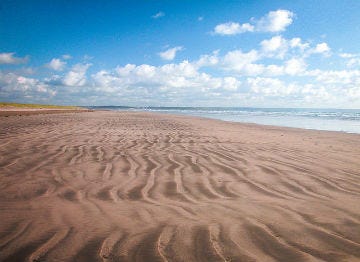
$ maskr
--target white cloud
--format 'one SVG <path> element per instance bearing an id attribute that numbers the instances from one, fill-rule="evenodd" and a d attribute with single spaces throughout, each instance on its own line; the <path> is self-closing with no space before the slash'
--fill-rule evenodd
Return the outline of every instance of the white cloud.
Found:
<path id="1" fill-rule="evenodd" d="M 266 52 L 273 52 L 277 50 L 282 47 L 286 46 L 286 41 L 280 36 L 275 36 L 268 40 L 263 40 L 261 43 L 262 49 Z"/>
<path id="2" fill-rule="evenodd" d="M 254 31 L 254 26 L 250 25 L 249 23 L 241 24 L 233 22 L 229 22 L 221 24 L 215 26 L 214 30 L 214 34 L 225 35 L 233 35 L 242 33 L 246 32 L 250 32 Z"/>
<path id="3" fill-rule="evenodd" d="M 260 44 L 262 48 L 263 53 L 268 56 L 275 56 L 279 58 L 283 58 L 285 55 L 288 49 L 288 41 L 280 36 L 275 36 L 268 40 L 263 40 Z"/>
<path id="4" fill-rule="evenodd" d="M 252 32 L 256 31 L 261 32 L 272 32 L 272 33 L 284 31 L 293 21 L 294 13 L 288 10 L 277 10 L 275 11 L 271 11 L 266 15 L 258 20 L 254 19 L 254 17 L 250 23 L 245 23 L 241 24 L 236 22 L 228 22 L 216 25 L 214 29 L 214 34 L 225 35 L 234 35 L 247 32 Z"/>
<path id="5" fill-rule="evenodd" d="M 285 99 L 286 103 L 289 103 L 289 101 L 295 102 L 307 106 L 312 106 L 316 104 L 328 105 L 334 102 L 335 96 L 328 91 L 324 86 L 320 86 L 311 84 L 299 84 L 295 82 L 286 82 L 281 80 L 277 78 L 271 78 L 257 77 L 255 78 L 247 78 L 246 82 L 249 87 L 251 91 L 258 99 L 261 98 L 267 99 L 265 98 L 269 97 L 272 99 Z M 272 100 L 265 100 L 269 102 Z"/>
<path id="6" fill-rule="evenodd" d="M 293 86 L 288 87 L 284 82 L 276 78 L 269 78 L 258 77 L 254 78 L 247 78 L 247 83 L 249 86 L 252 92 L 256 94 L 262 94 L 266 96 L 279 96 L 288 95 L 293 92 Z"/>
<path id="7" fill-rule="evenodd" d="M 0 64 L 16 64 L 27 63 L 28 59 L 28 57 L 22 57 L 24 58 L 19 57 L 15 57 L 15 53 L 11 52 L 13 53 L 0 53 Z"/>
<path id="8" fill-rule="evenodd" d="M 297 38 L 287 39 L 283 38 L 280 34 L 269 39 L 264 40 L 260 43 L 261 47 L 262 55 L 265 57 L 272 57 L 280 59 L 284 59 L 287 56 L 295 56 L 306 57 L 314 53 L 315 48 L 310 49 L 310 43 L 306 42 L 303 42 L 301 38 L 295 37 Z"/>
<path id="9" fill-rule="evenodd" d="M 165 13 L 161 11 L 159 11 L 159 12 L 155 14 L 152 16 L 150 16 L 154 19 L 157 19 L 165 16 Z"/>
<path id="10" fill-rule="evenodd" d="M 159 55 L 162 59 L 167 60 L 173 60 L 175 57 L 177 52 L 183 50 L 183 47 L 179 46 L 176 47 L 172 48 L 171 48 L 163 52 L 160 52 Z"/>
<path id="11" fill-rule="evenodd" d="M 246 53 L 245 53 L 240 50 L 235 50 L 227 53 L 224 57 L 222 63 L 225 69 L 240 72 L 244 72 L 244 71 L 251 74 L 254 73 L 258 73 L 259 68 L 253 66 L 255 65 L 252 63 L 260 59 L 258 52 L 256 50 L 252 50 Z"/>
<path id="12" fill-rule="evenodd" d="M 145 79 L 149 79 L 153 78 L 156 73 L 156 67 L 151 65 L 143 64 L 141 65 L 139 65 L 136 69 L 136 75 L 141 78 Z"/>
<path id="13" fill-rule="evenodd" d="M 282 76 L 286 75 L 297 76 L 308 76 L 306 59 L 310 53 L 306 51 L 310 50 L 310 43 L 302 42 L 301 38 L 286 39 L 281 36 L 275 36 L 271 38 L 264 40 L 260 43 L 261 48 L 258 50 L 254 49 L 244 53 L 242 50 L 233 50 L 228 52 L 221 57 L 218 52 L 208 55 L 204 55 L 200 57 L 200 59 L 194 62 L 199 68 L 204 67 L 211 67 L 215 70 L 222 70 L 225 72 L 230 72 L 238 76 Z M 274 58 L 277 61 L 274 63 Z M 282 60 L 279 64 L 279 59 Z"/>
<path id="14" fill-rule="evenodd" d="M 264 71 L 264 75 L 271 76 L 279 76 L 284 74 L 284 66 L 271 64 L 266 66 Z"/>
<path id="15" fill-rule="evenodd" d="M 196 67 L 216 66 L 219 62 L 219 58 L 218 56 L 219 50 L 215 50 L 211 55 L 204 55 L 200 56 L 200 58 L 194 63 L 198 66 Z"/>
<path id="16" fill-rule="evenodd" d="M 296 37 L 296 38 L 291 39 L 289 43 L 291 48 L 298 48 L 302 51 L 304 51 L 304 50 L 309 48 L 309 43 L 303 43 L 301 39 L 301 38 Z"/>
<path id="17" fill-rule="evenodd" d="M 77 64 L 72 67 L 72 68 L 65 76 L 63 80 L 63 84 L 67 86 L 81 86 L 85 85 L 86 81 L 86 75 L 87 69 L 92 65 L 90 64 Z"/>
<path id="18" fill-rule="evenodd" d="M 198 21 L 203 21 L 204 17 L 203 16 L 199 16 L 198 19 Z"/>
<path id="19" fill-rule="evenodd" d="M 34 78 L 30 78 L 20 75 L 13 73 L 4 73 L 0 71 L 0 92 L 1 96 L 7 96 L 11 95 L 22 96 L 44 96 L 42 95 L 49 96 L 53 96 L 57 93 L 50 86 L 39 80 Z"/>
<path id="20" fill-rule="evenodd" d="M 61 60 L 62 59 L 54 58 L 47 64 L 47 67 L 56 71 L 62 71 L 64 68 L 66 64 L 66 62 Z"/>
<path id="21" fill-rule="evenodd" d="M 307 74 L 313 77 L 319 82 L 323 84 L 339 84 L 343 86 L 346 85 L 359 85 L 360 87 L 360 70 L 324 70 L 316 69 L 318 70 L 313 70 L 308 72 Z"/>
<path id="22" fill-rule="evenodd" d="M 118 76 L 115 75 L 110 72 L 105 70 L 102 70 L 92 75 L 92 78 L 94 81 L 95 88 L 102 92 L 114 93 L 117 92 L 120 86 L 124 85 L 126 81 L 122 81 L 124 80 Z"/>
<path id="23" fill-rule="evenodd" d="M 297 58 L 293 58 L 285 62 L 285 72 L 290 75 L 297 75 L 303 73 L 306 69 L 307 65 L 306 64 L 302 59 Z"/>
<path id="24" fill-rule="evenodd" d="M 213 77 L 208 74 L 199 72 L 196 65 L 186 61 L 176 64 L 168 64 L 157 67 L 145 64 L 137 66 L 130 64 L 121 67 L 117 67 L 113 72 L 105 71 L 100 71 L 92 76 L 98 89 L 106 92 L 117 93 L 131 92 L 134 94 L 138 92 L 158 92 L 158 94 L 194 94 L 196 93 L 205 95 L 208 92 L 212 92 L 215 90 L 223 90 L 227 92 L 232 92 L 237 90 L 242 83 L 234 77 Z"/>
<path id="25" fill-rule="evenodd" d="M 129 75 L 136 67 L 136 65 L 132 64 L 127 64 L 126 66 L 122 67 L 117 67 L 116 70 L 119 75 L 123 77 L 125 77 Z"/>
<path id="26" fill-rule="evenodd" d="M 289 58 L 299 57 L 304 59 L 314 54 L 321 54 L 326 57 L 330 56 L 331 50 L 327 43 L 321 43 L 316 45 L 312 47 L 309 42 L 305 42 L 300 38 L 285 39 L 280 34 L 269 39 L 266 39 L 260 42 L 261 50 L 260 54 L 262 57 L 282 59 L 291 57 Z"/>
<path id="27" fill-rule="evenodd" d="M 257 22 L 256 27 L 257 31 L 268 32 L 280 32 L 285 30 L 287 26 L 289 26 L 293 21 L 294 13 L 288 10 L 279 10 L 275 11 L 270 11 L 267 15 L 263 17 L 258 21 Z"/>
<path id="28" fill-rule="evenodd" d="M 228 52 L 221 57 L 217 51 L 210 55 L 203 55 L 196 61 L 194 63 L 198 68 L 205 67 L 211 67 L 215 70 L 222 70 L 226 72 L 230 72 L 238 76 L 283 76 L 281 75 L 301 76 L 305 74 L 307 66 L 305 59 L 306 57 L 300 47 L 298 46 L 291 48 L 290 44 L 292 40 L 287 40 L 278 35 L 268 40 L 265 40 L 260 43 L 262 49 L 258 50 L 253 49 L 248 52 L 244 52 L 241 50 L 233 50 Z M 270 59 L 280 59 L 285 61 L 280 63 L 272 64 Z"/>
<path id="29" fill-rule="evenodd" d="M 356 54 L 346 53 L 341 53 L 338 55 L 342 58 L 353 58 L 357 56 Z"/>
<path id="30" fill-rule="evenodd" d="M 345 59 L 346 63 L 346 66 L 350 68 L 357 66 L 360 66 L 360 54 L 344 53 L 340 53 L 339 56 L 344 59 Z"/>
<path id="31" fill-rule="evenodd" d="M 315 53 L 326 53 L 330 52 L 330 48 L 327 43 L 324 42 L 324 43 L 317 44 L 313 51 Z"/>
<path id="32" fill-rule="evenodd" d="M 256 49 L 246 51 L 239 49 L 227 51 L 218 50 L 200 56 L 197 60 L 191 61 L 186 60 L 179 63 L 169 63 L 159 66 L 154 66 L 150 64 L 128 64 L 111 69 L 107 68 L 102 68 L 89 76 L 89 69 L 90 65 L 83 61 L 66 70 L 64 74 L 55 74 L 49 71 L 44 71 L 49 75 L 37 77 L 27 75 L 24 67 L 0 73 L 0 97 L 6 99 L 11 96 L 16 97 L 50 97 L 56 95 L 60 99 L 71 99 L 76 103 L 80 101 L 87 103 L 109 103 L 141 105 L 215 105 L 232 106 L 236 105 L 253 106 L 263 105 L 268 106 L 323 106 L 360 108 L 360 70 L 347 69 L 345 65 L 352 67 L 359 65 L 360 55 L 332 51 L 327 43 L 321 42 L 314 44 L 303 40 L 299 37 L 287 39 L 280 35 L 276 35 L 260 42 Z M 337 55 L 337 59 L 329 61 L 328 67 L 334 70 L 311 69 L 318 64 L 307 64 L 314 60 L 308 58 L 317 54 L 324 55 L 328 60 L 327 53 L 333 53 Z M 175 47 L 162 52 L 163 59 L 173 60 L 178 52 L 183 47 Z M 55 70 L 64 69 L 66 56 L 51 60 L 49 64 Z M 82 86 L 82 88 L 69 88 L 75 86 Z M 340 63 L 340 68 L 335 64 Z"/>
<path id="33" fill-rule="evenodd" d="M 260 49 L 254 49 L 247 52 L 240 50 L 233 50 L 226 53 L 223 56 L 219 55 L 219 51 L 213 52 L 213 54 L 203 55 L 197 60 L 193 64 L 197 66 L 199 69 L 203 67 L 210 67 L 214 70 L 220 70 L 220 71 L 232 74 L 238 77 L 251 76 L 261 76 L 270 77 L 291 75 L 289 76 L 306 77 L 313 77 L 311 71 L 307 71 L 308 66 L 306 60 L 310 55 L 315 54 L 313 50 L 317 47 L 324 52 L 330 49 L 324 48 L 329 45 L 316 45 L 312 48 L 309 42 L 305 42 L 300 38 L 286 39 L 279 35 L 260 42 Z M 358 61 L 353 60 L 348 62 L 348 66 L 350 66 L 352 62 L 354 66 Z M 274 63 L 274 58 L 277 61 Z M 280 63 L 278 59 L 282 60 Z"/>
<path id="34" fill-rule="evenodd" d="M 233 91 L 237 90 L 240 86 L 241 82 L 237 79 L 233 77 L 226 77 L 222 79 L 224 80 L 223 81 L 222 85 L 225 90 L 229 90 Z"/>

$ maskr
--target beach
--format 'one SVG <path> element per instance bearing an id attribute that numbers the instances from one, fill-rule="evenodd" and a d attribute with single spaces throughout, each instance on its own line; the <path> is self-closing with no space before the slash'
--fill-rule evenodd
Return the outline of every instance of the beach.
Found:
<path id="1" fill-rule="evenodd" d="M 196 117 L 144 112 L 94 111 L 0 117 L 0 261 L 302 261 L 360 261 L 360 135 L 343 133 L 230 122 Z"/>
<path id="2" fill-rule="evenodd" d="M 21 107 L 15 107 L 10 106 L 6 107 L 0 107 L 0 117 L 19 116 L 31 115 L 46 114 L 52 114 L 67 113 L 88 112 L 93 111 L 85 108 L 63 108 L 54 106 L 54 108 L 49 108 L 45 107 L 43 108 L 35 107 L 37 108 Z"/>

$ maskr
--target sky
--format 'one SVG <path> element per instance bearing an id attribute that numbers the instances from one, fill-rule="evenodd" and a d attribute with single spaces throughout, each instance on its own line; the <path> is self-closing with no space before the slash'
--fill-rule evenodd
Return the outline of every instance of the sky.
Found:
<path id="1" fill-rule="evenodd" d="M 211 106 L 293 108 L 360 108 L 360 4 L 359 0 L 269 1 L 201 1 L 185 0 L 151 1 L 84 1 L 0 0 L 0 101 L 68 105 L 179 106 Z"/>

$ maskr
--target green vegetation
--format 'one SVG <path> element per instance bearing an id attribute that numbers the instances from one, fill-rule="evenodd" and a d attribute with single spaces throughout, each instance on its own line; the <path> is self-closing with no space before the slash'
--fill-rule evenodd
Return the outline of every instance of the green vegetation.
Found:
<path id="1" fill-rule="evenodd" d="M 7 107 L 25 108 L 43 108 L 60 109 L 83 109 L 83 108 L 76 106 L 66 106 L 52 105 L 34 104 L 24 104 L 16 103 L 0 102 L 0 108 Z"/>

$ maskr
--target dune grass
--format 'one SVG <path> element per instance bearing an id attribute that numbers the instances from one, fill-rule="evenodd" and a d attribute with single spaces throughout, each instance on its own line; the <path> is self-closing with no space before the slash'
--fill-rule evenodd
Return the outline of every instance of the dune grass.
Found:
<path id="1" fill-rule="evenodd" d="M 16 103 L 4 102 L 0 102 L 0 108 L 8 107 L 23 108 L 40 108 L 59 109 L 83 109 L 83 108 L 76 106 L 67 106 L 53 105 L 35 104 L 26 104 Z"/>

